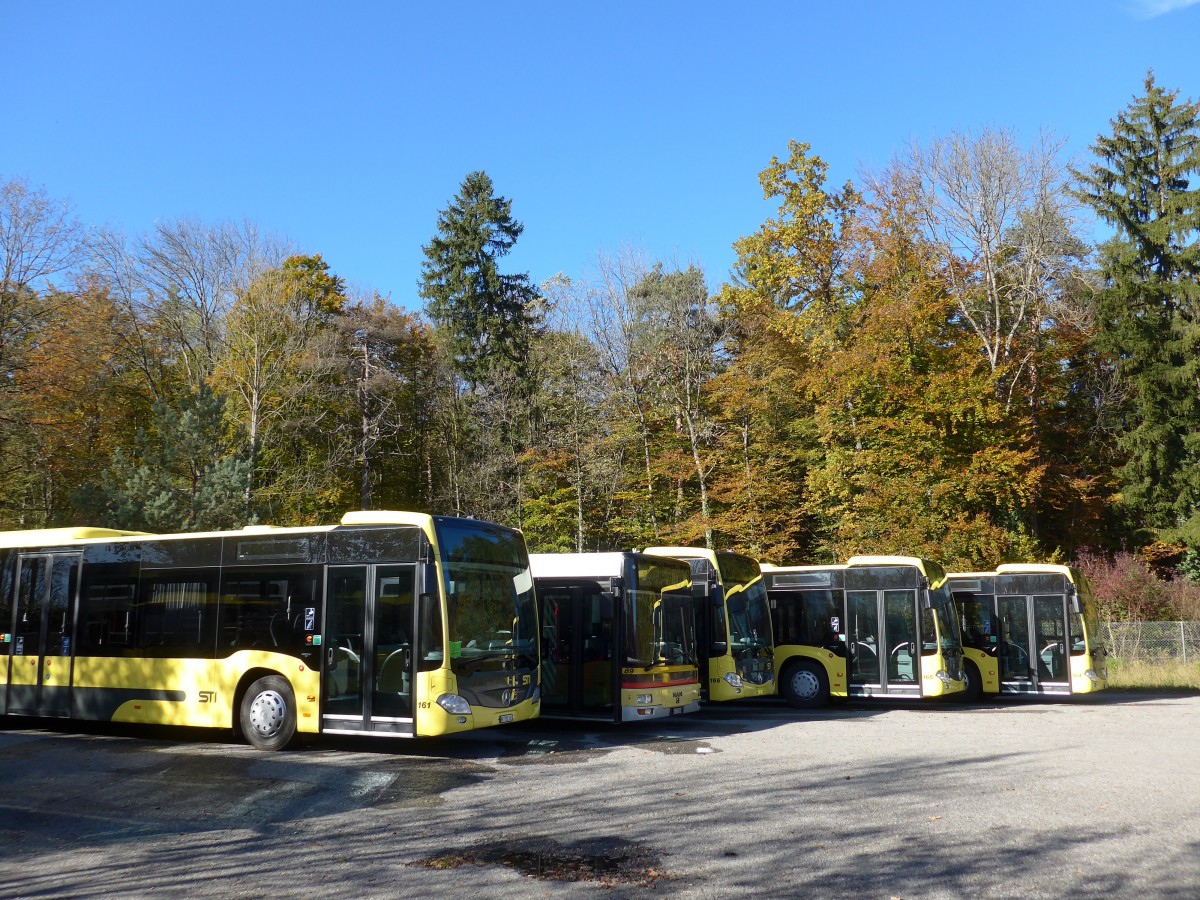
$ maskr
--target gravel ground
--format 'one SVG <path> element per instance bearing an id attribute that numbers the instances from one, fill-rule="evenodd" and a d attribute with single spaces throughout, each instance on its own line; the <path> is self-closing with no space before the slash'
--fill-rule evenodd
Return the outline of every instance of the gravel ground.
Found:
<path id="1" fill-rule="evenodd" d="M 441 741 L 322 740 L 299 752 L 260 753 L 209 732 L 11 722 L 0 733 L 0 896 L 374 897 L 783 896 L 840 897 L 1200 897 L 1200 696 L 1108 693 L 1091 699 L 1046 703 L 884 705 L 848 704 L 815 713 L 797 713 L 776 700 L 727 705 L 660 724 L 619 727 L 543 721 Z"/>

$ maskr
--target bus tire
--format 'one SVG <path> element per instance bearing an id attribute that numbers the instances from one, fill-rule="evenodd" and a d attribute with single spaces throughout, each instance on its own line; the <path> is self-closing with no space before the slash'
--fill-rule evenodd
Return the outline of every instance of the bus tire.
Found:
<path id="1" fill-rule="evenodd" d="M 966 686 L 961 695 L 962 702 L 979 702 L 982 698 L 982 681 L 981 674 L 975 664 L 968 661 L 963 661 L 963 674 Z"/>
<path id="2" fill-rule="evenodd" d="M 814 709 L 824 707 L 830 699 L 828 681 L 823 666 L 812 662 L 802 661 L 789 666 L 785 671 L 780 687 L 783 695 L 790 705 L 798 709 Z"/>
<path id="3" fill-rule="evenodd" d="M 286 679 L 276 674 L 260 678 L 251 684 L 242 697 L 239 712 L 239 721 L 241 733 L 252 746 L 260 750 L 274 751 L 286 748 L 295 742 L 297 727 L 296 701 L 291 687 Z"/>

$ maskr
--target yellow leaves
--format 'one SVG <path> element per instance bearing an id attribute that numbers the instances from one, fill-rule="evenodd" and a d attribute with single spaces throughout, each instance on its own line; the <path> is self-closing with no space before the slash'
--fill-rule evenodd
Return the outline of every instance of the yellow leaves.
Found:
<path id="1" fill-rule="evenodd" d="M 757 232 L 734 241 L 739 287 L 727 287 L 721 294 L 722 303 L 743 315 L 761 316 L 766 338 L 786 357 L 819 356 L 821 342 L 831 331 L 827 318 L 844 303 L 840 279 L 844 237 L 859 197 L 849 184 L 839 193 L 829 194 L 823 189 L 827 167 L 820 158 L 809 154 L 809 145 L 791 140 L 786 161 L 775 157 L 759 176 L 766 200 L 779 199 L 778 216 L 768 218 Z"/>

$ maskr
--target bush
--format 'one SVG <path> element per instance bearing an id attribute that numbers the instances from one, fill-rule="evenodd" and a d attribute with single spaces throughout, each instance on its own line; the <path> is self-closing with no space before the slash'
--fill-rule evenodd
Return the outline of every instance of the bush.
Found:
<path id="1" fill-rule="evenodd" d="M 1142 555 L 1122 551 L 1109 556 L 1093 551 L 1081 551 L 1073 564 L 1087 576 L 1098 604 L 1098 616 L 1103 621 L 1163 621 L 1200 619 L 1200 586 L 1182 578 L 1169 579 L 1159 576 Z"/>

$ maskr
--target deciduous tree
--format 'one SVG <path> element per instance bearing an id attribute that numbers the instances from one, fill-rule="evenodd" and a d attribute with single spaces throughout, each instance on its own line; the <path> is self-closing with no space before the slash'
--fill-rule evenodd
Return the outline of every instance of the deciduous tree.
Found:
<path id="1" fill-rule="evenodd" d="M 253 509 L 255 481 L 265 430 L 284 416 L 289 396 L 304 390 L 306 370 L 303 364 L 314 349 L 321 330 L 331 328 L 331 321 L 346 301 L 344 285 L 319 255 L 288 257 L 281 266 L 258 274 L 235 300 L 224 321 L 221 354 L 215 364 L 212 382 L 228 395 L 225 411 L 235 422 L 237 432 L 245 436 L 248 473 L 244 495 L 248 515 Z"/>

